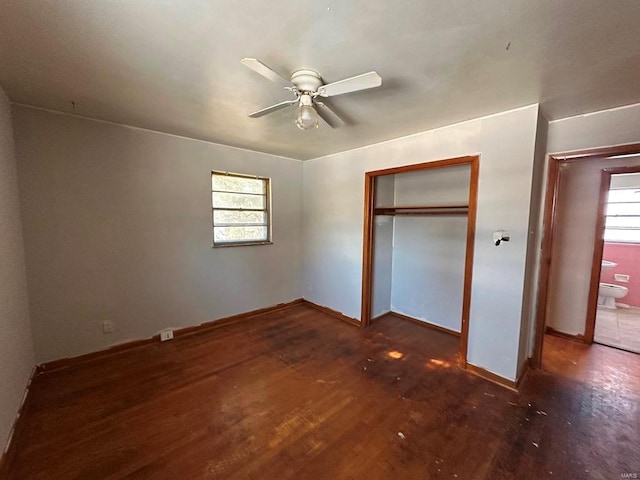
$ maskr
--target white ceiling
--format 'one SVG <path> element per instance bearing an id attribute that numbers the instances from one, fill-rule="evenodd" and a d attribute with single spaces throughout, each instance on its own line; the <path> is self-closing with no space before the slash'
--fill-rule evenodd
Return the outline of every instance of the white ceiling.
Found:
<path id="1" fill-rule="evenodd" d="M 306 160 L 537 102 L 550 120 L 640 102 L 640 0 L 405 0 L 393 2 L 378 0 L 327 1 L 323 0 L 157 0 L 55 0 L 0 0 L 0 83 L 15 102 Z M 293 108 L 257 119 L 247 118 L 248 113 L 289 98 L 291 94 L 241 65 L 242 57 L 256 57 L 284 75 L 304 66 L 319 71 L 327 83 L 375 69 L 383 78 L 383 87 L 334 98 L 331 104 L 348 124 L 334 131 L 325 125 L 313 131 L 300 131 L 293 124 Z"/>

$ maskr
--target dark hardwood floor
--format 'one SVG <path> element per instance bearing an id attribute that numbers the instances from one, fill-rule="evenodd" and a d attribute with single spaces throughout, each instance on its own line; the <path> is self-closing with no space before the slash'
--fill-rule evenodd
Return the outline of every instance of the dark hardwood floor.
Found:
<path id="1" fill-rule="evenodd" d="M 640 355 L 600 352 L 595 360 L 571 359 L 558 338 L 545 342 L 545 364 L 549 371 L 532 372 L 519 395 L 457 368 L 458 338 L 389 316 L 363 331 L 301 304 L 288 309 L 169 342 L 153 344 L 37 375 L 0 475 L 4 479 L 246 479 L 543 479 L 617 479 L 626 473 L 640 473 Z"/>

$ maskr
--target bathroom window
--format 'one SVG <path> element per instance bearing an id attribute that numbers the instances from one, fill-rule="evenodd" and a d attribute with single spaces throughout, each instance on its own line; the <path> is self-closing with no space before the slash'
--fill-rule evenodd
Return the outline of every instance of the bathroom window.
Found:
<path id="1" fill-rule="evenodd" d="M 261 177 L 212 171 L 212 203 L 213 247 L 220 247 L 271 244 L 270 194 L 270 179 Z"/>
<path id="2" fill-rule="evenodd" d="M 628 243 L 640 243 L 640 189 L 634 188 L 627 189 L 617 189 L 609 191 L 607 204 L 605 230 L 605 241 L 611 242 Z"/>

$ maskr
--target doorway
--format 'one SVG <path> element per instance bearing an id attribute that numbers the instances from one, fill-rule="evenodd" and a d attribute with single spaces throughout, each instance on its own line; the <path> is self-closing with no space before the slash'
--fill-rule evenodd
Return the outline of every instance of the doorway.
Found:
<path id="1" fill-rule="evenodd" d="M 462 249 L 459 254 L 460 278 L 460 308 L 457 322 L 460 339 L 459 363 L 466 368 L 472 273 L 478 186 L 479 156 L 467 156 L 450 159 L 369 172 L 365 173 L 365 187 L 363 263 L 362 310 L 361 326 L 366 327 L 371 323 L 374 310 L 379 311 L 381 307 L 374 303 L 374 278 L 376 274 L 376 248 L 387 242 L 390 248 L 400 239 L 392 237 L 402 231 L 419 230 L 424 231 L 424 227 L 416 227 L 416 221 L 405 222 L 405 219 L 432 218 L 463 218 L 467 221 L 462 226 Z M 411 179 L 418 173 L 455 174 L 466 169 L 466 181 L 462 192 L 459 182 L 455 188 L 461 194 L 455 198 L 427 192 L 428 188 L 422 188 L 422 193 L 430 193 L 433 195 L 419 195 L 406 202 L 401 198 L 397 204 L 395 194 L 389 195 L 389 180 L 396 178 Z M 413 239 L 403 243 L 404 265 L 412 263 L 412 256 L 429 255 L 429 243 L 424 243 L 422 248 L 415 248 L 420 244 Z M 455 314 L 444 314 L 448 322 L 422 322 L 436 328 L 455 331 Z M 427 296 L 426 290 L 411 292 L 411 288 L 402 288 L 405 301 L 408 292 L 413 300 Z M 443 237 L 449 232 L 460 232 L 460 224 L 448 226 L 438 225 Z M 394 218 L 393 227 L 375 221 L 383 217 Z M 421 323 L 424 319 L 406 316 Z M 401 191 L 392 186 L 392 192 Z M 438 255 L 437 251 L 431 251 L 432 255 Z M 456 243 L 461 240 L 457 236 Z"/>
<path id="2" fill-rule="evenodd" d="M 607 275 L 608 263 L 603 272 L 602 267 L 608 193 L 612 175 L 640 172 L 640 144 L 549 156 L 548 179 L 543 223 L 544 229 L 537 304 L 536 335 L 532 365 L 539 369 L 542 365 L 543 342 L 549 334 L 589 346 L 594 342 L 600 283 L 608 283 L 601 280 L 601 275 Z M 615 221 L 623 221 L 619 216 Z"/>
<path id="3" fill-rule="evenodd" d="M 589 314 L 587 318 L 586 339 L 588 343 L 592 342 L 640 354 L 640 165 L 631 167 L 607 168 L 602 170 L 602 174 L 593 269 L 590 297 Z"/>

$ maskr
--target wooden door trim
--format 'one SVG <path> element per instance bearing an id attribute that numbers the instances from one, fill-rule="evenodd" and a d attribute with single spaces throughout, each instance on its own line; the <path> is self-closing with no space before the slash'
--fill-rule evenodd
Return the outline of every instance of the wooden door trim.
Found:
<path id="1" fill-rule="evenodd" d="M 369 326 L 371 322 L 371 306 L 373 267 L 374 229 L 374 212 L 376 197 L 375 181 L 376 176 L 366 172 L 365 176 L 364 223 L 363 246 L 363 267 L 361 309 L 361 327 L 365 328 Z"/>
<path id="2" fill-rule="evenodd" d="M 422 170 L 427 169 L 467 164 L 470 164 L 474 158 L 480 158 L 477 154 L 476 156 L 464 156 L 447 159 L 408 165 L 367 172 L 365 175 L 374 177 Z"/>
<path id="3" fill-rule="evenodd" d="M 536 322 L 534 351 L 532 357 L 531 366 L 535 368 L 541 368 L 542 350 L 542 343 L 546 327 L 546 311 L 548 300 L 548 282 L 550 274 L 551 260 L 551 248 L 553 244 L 553 236 L 555 229 L 557 202 L 557 198 L 558 186 L 560 178 L 560 161 L 558 157 L 550 156 L 548 163 L 547 188 L 545 196 L 545 202 L 543 214 L 543 235 L 541 247 L 541 253 L 538 282 L 538 291 L 536 307 Z"/>
<path id="4" fill-rule="evenodd" d="M 546 313 L 548 302 L 548 284 L 550 276 L 551 258 L 554 234 L 557 228 L 557 212 L 558 190 L 560 178 L 560 164 L 566 162 L 585 161 L 625 155 L 631 155 L 640 154 L 640 143 L 629 144 L 553 154 L 548 157 L 548 170 L 543 217 L 543 239 L 541 245 L 541 255 L 539 269 L 538 290 L 536 304 L 537 309 L 535 330 L 534 349 L 531 362 L 532 368 L 540 368 L 542 364 L 542 350 L 547 318 Z"/>
<path id="5" fill-rule="evenodd" d="M 592 344 L 595 331 L 595 324 L 597 312 L 597 303 L 604 243 L 605 215 L 607 195 L 610 185 L 611 175 L 602 169 L 598 205 L 598 216 L 596 222 L 595 237 L 592 262 L 592 266 L 590 278 L 590 287 L 588 300 L 587 315 L 584 334 L 584 343 Z"/>
<path id="6" fill-rule="evenodd" d="M 467 234 L 465 260 L 464 275 L 463 300 L 461 334 L 460 365 L 465 368 L 468 366 L 467 361 L 469 326 L 471 299 L 473 268 L 475 240 L 478 199 L 479 167 L 479 156 L 476 156 L 471 159 L 471 171 L 469 189 L 469 207 L 467 221 Z"/>
<path id="7" fill-rule="evenodd" d="M 467 364 L 467 354 L 473 265 L 477 209 L 478 201 L 479 155 L 472 155 L 379 170 L 365 173 L 364 196 L 363 249 L 361 325 L 365 329 L 371 322 L 373 255 L 375 241 L 374 234 L 374 222 L 376 193 L 375 182 L 377 177 L 386 175 L 438 168 L 444 168 L 459 165 L 470 165 L 469 195 L 468 200 L 469 207 L 467 225 L 464 277 L 461 330 L 460 365 L 466 368 Z"/>

